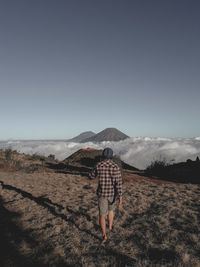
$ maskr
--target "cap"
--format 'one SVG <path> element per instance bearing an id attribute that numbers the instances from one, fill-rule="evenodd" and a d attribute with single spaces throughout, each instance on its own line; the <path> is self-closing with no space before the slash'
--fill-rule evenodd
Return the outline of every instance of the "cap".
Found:
<path id="1" fill-rule="evenodd" d="M 106 148 L 104 149 L 102 154 L 104 158 L 109 158 L 107 159 L 112 158 L 113 154 L 113 150 L 110 148 Z"/>

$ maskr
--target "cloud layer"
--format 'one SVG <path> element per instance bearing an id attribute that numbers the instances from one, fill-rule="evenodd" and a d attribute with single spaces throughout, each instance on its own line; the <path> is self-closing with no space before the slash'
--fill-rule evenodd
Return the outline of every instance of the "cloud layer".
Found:
<path id="1" fill-rule="evenodd" d="M 115 142 L 104 142 L 96 144 L 90 142 L 82 144 L 78 143 L 59 141 L 0 141 L 0 148 L 5 149 L 10 148 L 19 152 L 28 154 L 32 154 L 36 153 L 42 155 L 48 156 L 50 154 L 54 154 L 58 160 L 62 160 L 69 156 L 76 151 L 81 148 L 85 148 L 89 147 L 97 149 L 102 149 L 106 147 L 111 147 L 114 151 L 114 153 L 120 156 L 122 160 L 140 169 L 145 169 L 152 161 L 161 159 L 166 159 L 169 163 L 173 161 L 174 162 L 186 161 L 189 158 L 195 160 L 198 155 L 200 158 L 200 137 L 192 138 L 175 138 L 177 139 L 169 138 L 159 138 L 139 137 L 134 138 L 130 138 L 123 141 Z"/>

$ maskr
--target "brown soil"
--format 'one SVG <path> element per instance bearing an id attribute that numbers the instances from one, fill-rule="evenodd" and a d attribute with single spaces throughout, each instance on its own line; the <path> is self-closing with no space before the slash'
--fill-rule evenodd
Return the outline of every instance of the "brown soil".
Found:
<path id="1" fill-rule="evenodd" d="M 114 225 L 114 232 L 110 235 L 107 243 L 103 247 L 101 243 L 102 237 L 98 221 L 98 213 L 96 192 L 97 180 L 91 181 L 85 176 L 60 173 L 45 169 L 31 173 L 1 169 L 0 174 L 0 222 L 1 228 L 0 232 L 1 236 L 0 242 L 2 255 L 0 259 L 0 266 L 136 266 L 200 266 L 200 185 L 181 184 L 152 179 L 142 176 L 141 173 L 125 172 L 123 188 L 123 206 L 117 210 Z"/>

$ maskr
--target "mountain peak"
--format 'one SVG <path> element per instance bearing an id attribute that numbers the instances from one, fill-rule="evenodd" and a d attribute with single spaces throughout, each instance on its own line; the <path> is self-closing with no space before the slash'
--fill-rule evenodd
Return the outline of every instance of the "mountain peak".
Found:
<path id="1" fill-rule="evenodd" d="M 129 136 L 128 136 L 117 129 L 115 128 L 107 128 L 97 134 L 83 140 L 80 142 L 94 142 L 111 141 L 118 141 L 123 140 L 127 138 L 129 138 Z"/>
<path id="2" fill-rule="evenodd" d="M 81 142 L 86 139 L 89 138 L 90 138 L 95 135 L 97 135 L 93 132 L 91 131 L 88 131 L 84 132 L 73 138 L 67 141 L 74 142 Z"/>

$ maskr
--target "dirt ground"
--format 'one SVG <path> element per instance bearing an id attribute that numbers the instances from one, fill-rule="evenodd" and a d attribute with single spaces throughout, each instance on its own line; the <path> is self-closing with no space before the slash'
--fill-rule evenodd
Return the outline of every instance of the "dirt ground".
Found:
<path id="1" fill-rule="evenodd" d="M 180 184 L 169 182 L 162 182 L 143 177 L 138 174 L 127 174 L 124 180 L 123 189 L 123 205 L 116 212 L 113 233 L 109 235 L 109 240 L 105 245 L 101 245 L 102 238 L 98 220 L 98 213 L 96 192 L 97 180 L 90 181 L 86 176 L 57 173 L 46 170 L 30 173 L 0 170 L 0 242 L 1 248 L 0 266 L 107 266 L 200 266 L 200 185 L 190 184 Z"/>

